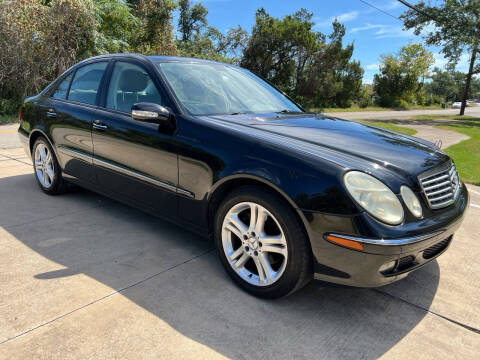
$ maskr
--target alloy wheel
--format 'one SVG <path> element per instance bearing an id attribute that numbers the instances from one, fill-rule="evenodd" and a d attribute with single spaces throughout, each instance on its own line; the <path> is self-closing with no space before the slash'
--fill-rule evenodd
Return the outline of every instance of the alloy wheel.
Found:
<path id="1" fill-rule="evenodd" d="M 222 225 L 222 243 L 224 252 L 231 267 L 241 278 L 251 284 L 258 286 L 267 286 L 276 282 L 281 276 L 285 270 L 288 258 L 288 250 L 285 235 L 278 221 L 265 207 L 253 202 L 242 202 L 235 205 L 227 212 Z"/>
<path id="2" fill-rule="evenodd" d="M 34 159 L 34 163 L 36 175 L 40 183 L 44 188 L 49 189 L 52 185 L 54 181 L 55 175 L 53 161 L 51 153 L 46 145 L 40 142 L 35 149 Z"/>

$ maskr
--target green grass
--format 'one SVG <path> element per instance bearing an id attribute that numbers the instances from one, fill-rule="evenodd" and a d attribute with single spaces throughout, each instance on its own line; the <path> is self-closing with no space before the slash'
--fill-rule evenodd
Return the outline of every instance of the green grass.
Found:
<path id="1" fill-rule="evenodd" d="M 18 115 L 0 115 L 0 125 L 2 124 L 17 123 L 19 120 Z"/>
<path id="2" fill-rule="evenodd" d="M 425 110 L 432 109 L 442 109 L 442 108 L 441 104 L 433 104 L 431 105 L 412 105 L 408 108 L 411 110 L 418 110 L 427 109 Z"/>
<path id="3" fill-rule="evenodd" d="M 452 130 L 467 135 L 471 138 L 461 142 L 445 149 L 445 152 L 451 156 L 454 160 L 460 176 L 464 182 L 480 185 L 480 123 L 476 123 L 472 121 L 457 124 L 447 125 L 442 125 L 436 126 L 443 129 Z"/>
<path id="4" fill-rule="evenodd" d="M 358 120 L 356 121 L 364 123 L 366 124 L 391 130 L 407 134 L 408 135 L 414 135 L 418 132 L 416 130 L 411 128 L 400 126 L 394 125 L 394 124 L 375 121 L 365 120 Z"/>
<path id="5" fill-rule="evenodd" d="M 387 108 L 374 106 L 370 106 L 365 108 L 361 108 L 357 106 L 351 106 L 353 107 L 345 108 L 313 108 L 309 109 L 309 111 L 314 112 L 354 112 L 373 111 L 379 111 L 392 110 Z"/>
<path id="6" fill-rule="evenodd" d="M 393 111 L 399 109 L 374 106 L 370 106 L 365 108 L 361 108 L 357 106 L 353 106 L 348 108 L 311 108 L 307 110 L 314 112 L 355 112 L 376 111 Z M 426 106 L 413 105 L 408 109 L 441 109 L 441 105 L 437 104 Z"/>
<path id="7" fill-rule="evenodd" d="M 437 114 L 433 115 L 418 115 L 410 117 L 409 119 L 418 120 L 437 120 L 441 119 L 454 120 L 475 121 L 480 121 L 480 117 L 474 117 L 467 115 L 459 116 L 461 115 L 446 115 Z"/>

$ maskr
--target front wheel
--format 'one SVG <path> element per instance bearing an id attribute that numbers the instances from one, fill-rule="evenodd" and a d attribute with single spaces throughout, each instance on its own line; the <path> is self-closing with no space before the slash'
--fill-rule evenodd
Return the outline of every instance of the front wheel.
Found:
<path id="1" fill-rule="evenodd" d="M 308 244 L 308 240 L 302 225 L 291 207 L 275 194 L 260 188 L 248 186 L 240 189 L 228 195 L 219 207 L 215 221 L 215 236 L 218 253 L 221 261 L 227 272 L 238 285 L 252 294 L 264 298 L 275 298 L 285 296 L 299 289 L 309 281 L 312 275 L 311 264 L 311 253 Z"/>

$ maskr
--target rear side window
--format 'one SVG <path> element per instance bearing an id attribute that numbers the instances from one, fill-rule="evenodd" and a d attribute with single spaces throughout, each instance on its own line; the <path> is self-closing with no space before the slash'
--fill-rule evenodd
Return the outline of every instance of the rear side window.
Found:
<path id="1" fill-rule="evenodd" d="M 70 74 L 59 84 L 55 91 L 52 95 L 53 98 L 60 99 L 66 99 L 68 90 L 73 74 Z"/>
<path id="2" fill-rule="evenodd" d="M 130 113 L 132 107 L 135 103 L 148 102 L 163 105 L 162 98 L 151 78 L 145 69 L 137 65 L 126 62 L 117 62 L 114 67 L 110 82 L 106 103 L 107 108 Z"/>
<path id="3" fill-rule="evenodd" d="M 87 65 L 77 70 L 73 79 L 68 96 L 68 100 L 76 101 L 82 103 L 94 105 L 102 77 L 107 66 L 107 62 L 100 62 Z"/>

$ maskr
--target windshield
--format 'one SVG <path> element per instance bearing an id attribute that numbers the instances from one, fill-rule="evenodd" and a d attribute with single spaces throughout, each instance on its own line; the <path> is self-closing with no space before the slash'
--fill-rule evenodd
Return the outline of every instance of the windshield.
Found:
<path id="1" fill-rule="evenodd" d="M 209 63 L 165 62 L 157 63 L 180 102 L 192 115 L 234 114 L 243 113 L 282 112 L 301 112 L 302 110 L 286 97 L 267 83 L 248 71 L 221 64 Z"/>

